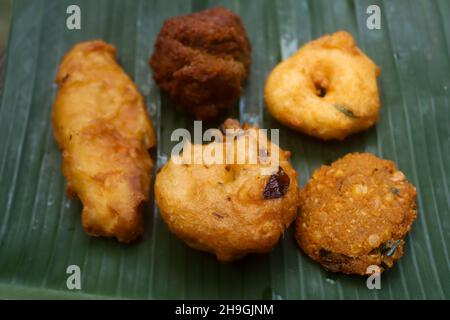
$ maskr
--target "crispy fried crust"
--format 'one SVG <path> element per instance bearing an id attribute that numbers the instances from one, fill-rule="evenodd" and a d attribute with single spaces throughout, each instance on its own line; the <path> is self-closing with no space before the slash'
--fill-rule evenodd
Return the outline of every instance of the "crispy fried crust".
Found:
<path id="1" fill-rule="evenodd" d="M 266 82 L 264 95 L 267 107 L 270 112 L 277 120 L 294 129 L 325 140 L 334 139 L 341 140 L 353 133 L 365 130 L 374 124 L 378 120 L 380 104 L 376 77 L 380 74 L 380 70 L 356 45 L 355 41 L 349 33 L 341 31 L 330 35 L 326 35 L 303 46 L 294 55 L 280 63 L 271 73 Z"/>
<path id="2" fill-rule="evenodd" d="M 137 238 L 143 230 L 140 206 L 143 202 L 148 200 L 152 165 L 148 149 L 155 145 L 155 137 L 151 121 L 146 111 L 143 99 L 136 87 L 115 60 L 115 48 L 102 41 L 91 41 L 78 44 L 65 55 L 58 70 L 56 81 L 59 88 L 53 109 L 52 119 L 55 137 L 63 153 L 63 173 L 67 181 L 68 193 L 79 197 L 83 204 L 82 222 L 87 233 L 96 236 L 116 237 L 119 241 L 130 242 Z"/>
<path id="3" fill-rule="evenodd" d="M 278 148 L 273 143 L 261 148 L 260 158 L 280 150 L 280 168 L 274 175 L 261 175 L 262 164 L 250 164 L 247 157 L 243 164 L 183 164 L 176 164 L 173 156 L 155 177 L 155 196 L 162 217 L 172 231 L 191 247 L 215 254 L 218 260 L 225 262 L 235 260 L 249 253 L 263 253 L 271 250 L 285 230 L 296 217 L 298 202 L 297 174 L 288 161 L 289 153 Z M 238 136 L 231 145 L 239 152 L 243 152 L 243 147 L 237 142 L 247 138 L 253 145 L 256 141 L 248 137 L 248 131 L 242 131 L 242 135 Z M 222 148 L 224 142 L 213 142 L 205 146 L 199 145 L 189 145 L 195 150 L 203 152 L 206 147 L 210 148 L 215 144 Z M 236 128 L 239 122 L 226 120 L 224 128 Z M 186 148 L 184 154 L 190 151 Z"/>
<path id="4" fill-rule="evenodd" d="M 150 63 L 153 73 L 153 78 L 162 89 L 168 92 L 172 99 L 180 106 L 193 113 L 199 119 L 205 119 L 212 118 L 235 102 L 241 94 L 243 85 L 248 76 L 251 60 L 251 48 L 245 30 L 239 17 L 231 11 L 222 7 L 217 7 L 188 15 L 176 17 L 166 20 L 158 36 Z"/>
<path id="5" fill-rule="evenodd" d="M 406 179 L 403 173 L 397 169 L 392 161 L 380 159 L 369 153 L 354 153 L 346 155 L 329 166 L 323 166 L 314 173 L 312 178 L 300 192 L 300 212 L 296 222 L 296 238 L 300 246 L 311 258 L 320 263 L 327 269 L 334 272 L 353 273 L 362 275 L 366 274 L 368 266 L 373 265 L 381 266 L 381 270 L 391 267 L 403 255 L 404 239 L 416 217 L 416 190 Z"/>

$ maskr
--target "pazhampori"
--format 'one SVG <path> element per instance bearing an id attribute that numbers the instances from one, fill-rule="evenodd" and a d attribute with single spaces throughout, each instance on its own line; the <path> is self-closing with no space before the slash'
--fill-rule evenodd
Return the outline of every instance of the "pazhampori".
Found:
<path id="1" fill-rule="evenodd" d="M 153 164 L 148 150 L 156 144 L 155 136 L 151 120 L 146 110 L 143 98 L 135 85 L 116 61 L 114 47 L 100 40 L 78 43 L 65 55 L 57 73 L 56 82 L 59 88 L 53 108 L 52 119 L 55 137 L 62 151 L 63 157 L 62 173 L 67 180 L 67 190 L 69 195 L 78 197 L 83 204 L 82 219 L 83 226 L 88 235 L 114 237 L 121 242 L 129 243 L 139 237 L 143 231 L 142 216 L 142 204 L 148 200 L 151 175 Z"/>

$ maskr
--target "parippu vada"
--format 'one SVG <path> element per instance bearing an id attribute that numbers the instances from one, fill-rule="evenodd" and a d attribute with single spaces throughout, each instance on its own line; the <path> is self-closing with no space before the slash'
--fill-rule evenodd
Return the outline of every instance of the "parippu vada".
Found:
<path id="1" fill-rule="evenodd" d="M 205 120 L 214 117 L 237 101 L 242 92 L 244 83 L 248 76 L 251 62 L 251 47 L 245 29 L 239 16 L 230 10 L 223 7 L 216 7 L 187 15 L 174 17 L 165 21 L 159 33 L 150 62 L 153 73 L 153 78 L 162 90 L 166 91 L 178 107 L 194 114 L 197 119 Z"/>
<path id="2" fill-rule="evenodd" d="M 52 118 L 55 137 L 63 153 L 63 174 L 67 180 L 68 195 L 77 196 L 83 204 L 82 219 L 83 226 L 88 235 L 114 237 L 123 242 L 131 242 L 143 233 L 142 212 L 142 204 L 148 200 L 151 174 L 153 164 L 147 149 L 155 145 L 155 136 L 151 120 L 146 111 L 143 98 L 132 81 L 116 61 L 114 47 L 102 41 L 96 40 L 77 44 L 64 56 L 58 71 L 56 81 L 59 88 L 53 108 Z"/>
<path id="3" fill-rule="evenodd" d="M 298 195 L 297 174 L 288 161 L 290 153 L 282 150 L 268 140 L 265 146 L 248 134 L 250 127 L 244 126 L 230 143 L 231 149 L 235 150 L 233 157 L 258 144 L 258 158 L 265 158 L 279 151 L 279 167 L 271 174 L 263 175 L 261 169 L 266 165 L 259 162 L 255 164 L 250 162 L 248 156 L 240 165 L 237 161 L 208 164 L 203 160 L 197 164 L 177 163 L 173 155 L 156 176 L 155 185 L 155 197 L 162 217 L 172 232 L 192 247 L 215 254 L 219 261 L 226 262 L 240 258 L 249 253 L 264 253 L 271 250 L 285 230 L 296 217 L 298 204 Z M 214 146 L 225 149 L 226 141 L 218 142 L 214 141 L 207 145 L 191 144 L 182 154 L 199 151 L 202 153 L 205 149 Z M 225 129 L 238 128 L 240 123 L 229 119 L 223 124 Z M 246 139 L 246 144 L 239 143 L 242 139 Z M 230 153 L 225 153 L 228 158 Z"/>
<path id="4" fill-rule="evenodd" d="M 380 69 L 357 46 L 352 36 L 348 32 L 340 31 L 330 35 L 326 35 L 303 46 L 292 56 L 276 66 L 267 79 L 264 94 L 267 107 L 270 112 L 277 120 L 294 129 L 324 140 L 334 139 L 341 140 L 351 134 L 368 129 L 378 120 L 380 105 L 377 82 L 377 77 L 380 73 Z"/>
<path id="5" fill-rule="evenodd" d="M 363 275 L 372 273 L 368 266 L 374 265 L 380 267 L 380 272 L 391 267 L 403 254 L 406 234 L 410 231 L 412 224 L 416 218 L 416 189 L 406 179 L 403 173 L 397 169 L 394 162 L 381 159 L 369 153 L 354 153 L 347 155 L 328 166 L 323 166 L 313 173 L 313 177 L 300 192 L 300 204 L 299 213 L 296 223 L 296 238 L 299 245 L 307 255 L 324 266 L 328 271 Z"/>

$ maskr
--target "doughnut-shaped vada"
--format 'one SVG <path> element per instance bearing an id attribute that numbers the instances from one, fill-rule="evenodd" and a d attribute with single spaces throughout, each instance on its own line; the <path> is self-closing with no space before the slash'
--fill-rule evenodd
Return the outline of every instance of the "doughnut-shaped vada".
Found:
<path id="1" fill-rule="evenodd" d="M 330 271 L 363 275 L 372 273 L 375 269 L 368 266 L 378 266 L 380 272 L 391 267 L 403 254 L 406 234 L 410 231 L 412 224 L 416 218 L 416 190 L 406 179 L 403 173 L 397 169 L 392 161 L 380 159 L 369 153 L 347 155 L 328 166 L 323 166 L 313 173 L 313 177 L 300 192 L 300 202 L 299 215 L 296 222 L 296 236 L 298 243 L 305 253 Z"/>
<path id="2" fill-rule="evenodd" d="M 273 173 L 263 174 L 261 170 L 267 164 L 249 162 L 250 157 L 246 157 L 242 164 L 236 163 L 230 164 L 222 163 L 206 164 L 204 160 L 198 164 L 178 163 L 173 155 L 156 176 L 155 185 L 155 196 L 162 217 L 173 233 L 186 242 L 189 246 L 215 254 L 219 261 L 226 262 L 240 258 L 249 253 L 264 253 L 271 250 L 285 230 L 296 217 L 298 204 L 298 195 L 297 174 L 288 161 L 290 153 L 280 149 L 268 140 L 266 145 L 259 143 L 258 156 L 261 159 L 271 155 L 275 152 L 279 152 L 279 165 Z M 255 146 L 259 141 L 248 134 L 250 127 L 244 126 L 230 145 L 237 155 L 250 145 Z M 200 155 L 208 147 L 216 146 L 223 148 L 227 141 L 219 142 L 215 141 L 207 145 L 189 144 L 189 148 L 183 150 L 182 157 L 186 153 L 200 151 Z M 239 122 L 229 119 L 224 124 L 224 128 L 239 128 Z M 247 139 L 247 145 L 238 142 L 243 139 Z"/>
<path id="3" fill-rule="evenodd" d="M 330 35 L 326 35 L 303 46 L 292 56 L 279 64 L 270 74 L 265 85 L 265 100 L 269 111 L 277 120 L 294 129 L 324 140 L 335 139 L 341 140 L 353 133 L 365 130 L 374 124 L 378 119 L 380 104 L 376 77 L 380 74 L 380 69 L 356 45 L 355 41 L 349 33 L 340 31 Z"/>

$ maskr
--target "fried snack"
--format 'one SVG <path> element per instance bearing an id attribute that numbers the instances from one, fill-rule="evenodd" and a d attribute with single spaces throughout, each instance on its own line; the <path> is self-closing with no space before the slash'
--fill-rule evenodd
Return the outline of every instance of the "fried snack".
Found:
<path id="1" fill-rule="evenodd" d="M 397 169 L 394 162 L 378 158 L 368 153 L 355 153 L 347 155 L 328 166 L 323 166 L 314 173 L 312 178 L 300 192 L 300 212 L 296 222 L 296 238 L 302 250 L 314 260 L 320 263 L 329 271 L 363 275 L 371 273 L 367 268 L 372 265 L 380 266 L 380 272 L 391 267 L 403 254 L 406 234 L 410 231 L 412 224 L 416 218 L 416 189 L 406 179 L 403 173 Z"/>
<path id="2" fill-rule="evenodd" d="M 148 200 L 152 166 L 152 161 L 147 150 L 155 145 L 155 137 L 151 121 L 146 111 L 143 99 L 135 85 L 116 61 L 114 47 L 102 41 L 90 41 L 75 45 L 64 57 L 58 71 L 56 81 L 59 88 L 53 110 L 52 118 L 55 137 L 63 153 L 63 174 L 67 180 L 67 190 L 69 195 L 77 195 L 83 204 L 82 221 L 85 231 L 92 236 L 116 237 L 120 242 L 129 242 L 135 240 L 143 231 L 141 205 Z"/>
<path id="3" fill-rule="evenodd" d="M 236 102 L 242 92 L 245 81 L 248 76 L 251 60 L 251 48 L 243 25 L 239 17 L 231 11 L 222 7 L 217 7 L 188 15 L 175 17 L 165 21 L 159 33 L 150 62 L 150 66 L 153 70 L 153 78 L 163 91 L 167 91 L 178 106 L 194 114 L 197 119 L 206 119 L 213 118 Z"/>
<path id="4" fill-rule="evenodd" d="M 288 161 L 290 153 L 280 149 L 269 141 L 265 144 L 250 135 L 249 126 L 245 126 L 229 144 L 235 151 L 234 156 L 248 151 L 239 141 L 245 140 L 249 149 L 258 145 L 259 149 L 258 157 L 261 159 L 279 152 L 279 166 L 272 174 L 262 175 L 261 170 L 266 164 L 251 162 L 248 155 L 240 165 L 235 160 L 233 164 L 217 164 L 207 164 L 204 160 L 195 164 L 177 163 L 174 156 L 170 159 L 157 175 L 155 182 L 155 196 L 162 217 L 172 232 L 186 242 L 189 246 L 215 254 L 219 261 L 228 262 L 242 257 L 249 253 L 264 253 L 271 250 L 285 230 L 296 217 L 298 202 L 297 174 Z M 180 157 L 202 151 L 213 146 L 224 149 L 230 138 L 226 137 L 224 142 L 213 142 L 207 145 L 195 145 L 189 144 Z M 223 124 L 224 128 L 239 128 L 239 122 L 229 119 Z M 233 157 L 224 152 L 228 158 Z"/>
<path id="5" fill-rule="evenodd" d="M 368 129 L 378 120 L 380 104 L 376 77 L 380 75 L 380 69 L 357 47 L 353 38 L 349 33 L 341 31 L 330 35 L 326 35 L 305 45 L 292 56 L 279 64 L 271 73 L 266 82 L 264 95 L 267 107 L 270 112 L 277 120 L 294 129 L 324 140 L 335 139 L 341 140 L 351 134 Z"/>

